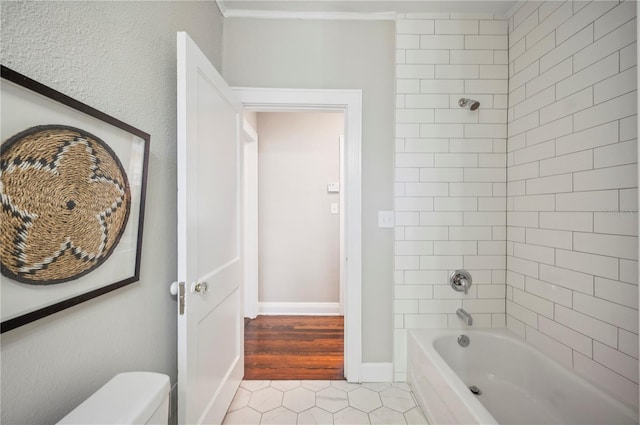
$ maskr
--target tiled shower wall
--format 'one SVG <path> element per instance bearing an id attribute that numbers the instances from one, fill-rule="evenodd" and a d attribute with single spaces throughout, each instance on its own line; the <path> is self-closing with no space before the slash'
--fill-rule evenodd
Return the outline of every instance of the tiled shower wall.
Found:
<path id="1" fill-rule="evenodd" d="M 396 82 L 397 95 L 396 116 L 395 214 L 394 355 L 395 379 L 406 379 L 406 362 L 407 330 L 413 328 L 462 327 L 462 323 L 455 313 L 460 306 L 473 315 L 475 327 L 505 326 L 506 212 L 506 134 L 508 79 L 508 22 L 489 15 L 459 15 L 447 14 L 408 14 L 399 16 L 396 28 L 397 57 Z M 468 295 L 453 290 L 448 283 L 449 272 L 462 268 L 469 270 L 474 280 Z M 459 108 L 458 101 L 462 96 L 481 101 L 481 107 L 475 111 Z"/>
<path id="2" fill-rule="evenodd" d="M 611 1 L 526 2 L 509 20 L 509 81 L 507 237 L 507 326 L 551 356 L 595 381 L 625 400 L 638 404 L 638 360 L 637 137 L 636 3 Z"/>

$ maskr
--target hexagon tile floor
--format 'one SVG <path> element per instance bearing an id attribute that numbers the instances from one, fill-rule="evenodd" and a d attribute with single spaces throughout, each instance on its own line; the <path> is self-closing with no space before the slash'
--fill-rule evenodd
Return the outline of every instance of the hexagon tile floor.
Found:
<path id="1" fill-rule="evenodd" d="M 350 384 L 345 381 L 266 381 L 250 380 L 242 382 L 224 420 L 223 425 L 245 424 L 250 425 L 301 425 L 324 424 L 349 425 L 381 424 L 398 425 L 428 424 L 406 383 L 376 383 Z"/>

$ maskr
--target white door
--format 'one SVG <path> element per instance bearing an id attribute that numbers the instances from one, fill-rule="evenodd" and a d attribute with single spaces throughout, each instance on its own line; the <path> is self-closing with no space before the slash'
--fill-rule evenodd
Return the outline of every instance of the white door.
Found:
<path id="1" fill-rule="evenodd" d="M 243 277 L 242 248 L 242 224 L 241 155 L 239 132 L 241 109 L 227 84 L 186 33 L 180 31 L 177 38 L 178 110 L 178 278 L 180 282 L 178 297 L 178 424 L 220 424 L 244 375 L 243 309 L 242 282 Z"/>

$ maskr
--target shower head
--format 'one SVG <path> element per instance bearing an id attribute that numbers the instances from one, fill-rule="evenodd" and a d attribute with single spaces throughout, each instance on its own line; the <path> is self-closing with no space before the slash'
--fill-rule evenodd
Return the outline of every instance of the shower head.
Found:
<path id="1" fill-rule="evenodd" d="M 471 110 L 472 111 L 476 110 L 480 106 L 480 102 L 472 99 L 462 98 L 460 98 L 458 103 L 460 107 L 467 108 Z"/>

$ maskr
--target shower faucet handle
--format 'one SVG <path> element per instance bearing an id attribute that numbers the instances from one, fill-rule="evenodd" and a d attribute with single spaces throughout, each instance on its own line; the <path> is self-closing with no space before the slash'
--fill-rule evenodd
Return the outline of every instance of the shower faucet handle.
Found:
<path id="1" fill-rule="evenodd" d="M 449 278 L 449 282 L 453 289 L 459 292 L 464 292 L 466 296 L 472 283 L 472 278 L 469 272 L 463 269 L 459 269 L 452 272 Z"/>

